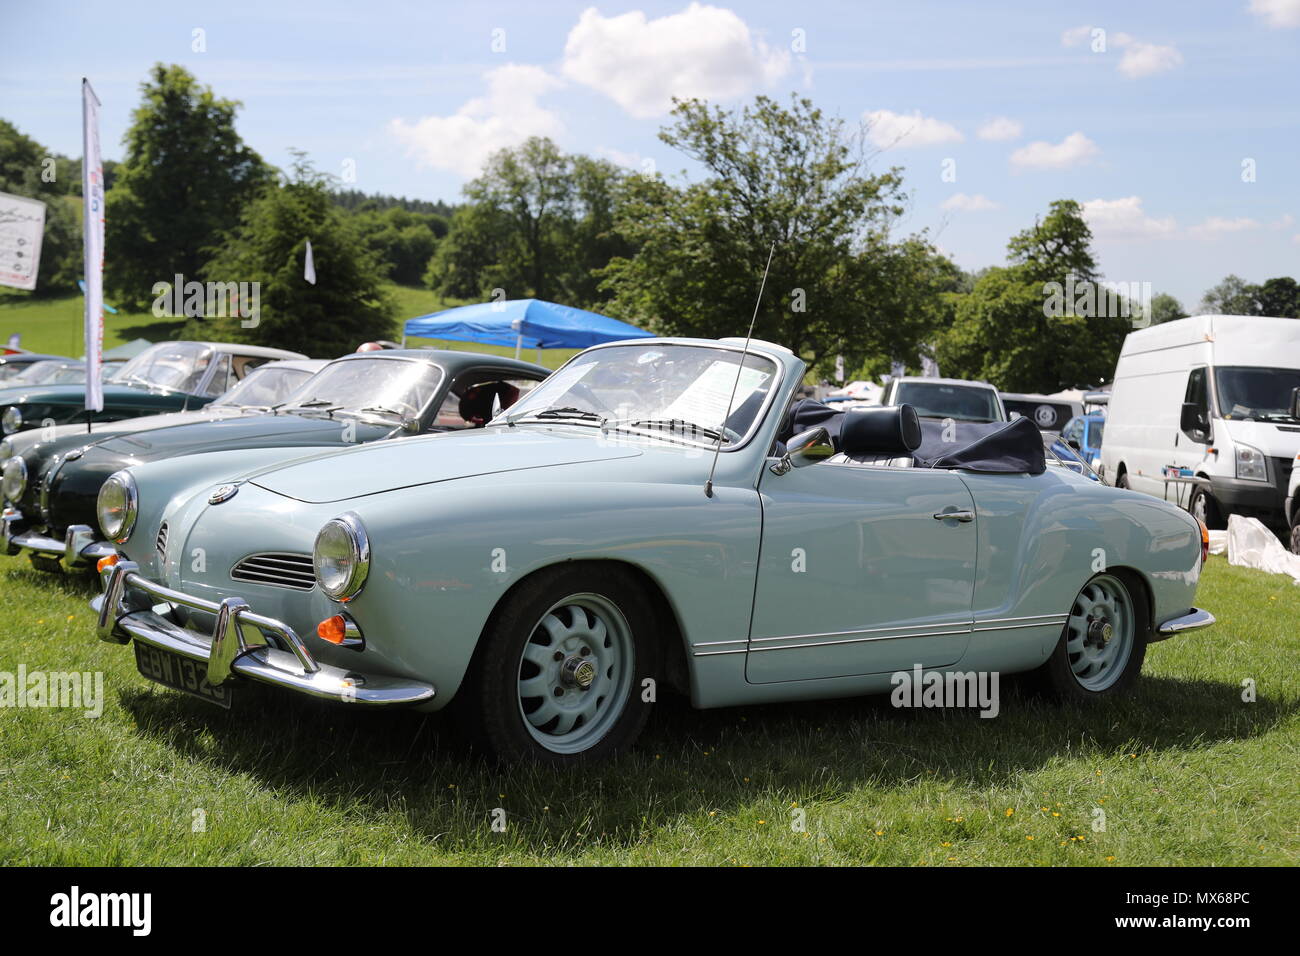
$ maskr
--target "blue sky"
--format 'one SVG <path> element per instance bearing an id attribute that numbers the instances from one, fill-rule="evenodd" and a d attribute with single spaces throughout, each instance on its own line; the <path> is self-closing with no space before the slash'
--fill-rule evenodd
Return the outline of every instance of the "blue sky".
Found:
<path id="1" fill-rule="evenodd" d="M 221 95 L 243 101 L 238 130 L 266 159 L 283 165 L 291 148 L 305 149 L 326 172 L 342 173 L 351 160 L 356 189 L 451 201 L 488 151 L 535 133 L 550 135 L 566 148 L 673 175 L 687 163 L 656 139 L 669 94 L 695 94 L 735 105 L 760 92 L 784 97 L 797 91 L 854 125 L 869 117 L 877 167 L 901 165 L 912 200 L 903 229 L 925 230 L 966 269 L 1001 263 L 1008 238 L 1062 196 L 1086 203 L 1103 272 L 1114 281 L 1149 282 L 1193 307 L 1204 290 L 1232 271 L 1254 282 L 1300 269 L 1300 0 L 1066 2 L 656 3 L 272 3 L 6 3 L 0 46 L 0 114 L 60 153 L 80 154 L 78 80 L 88 75 L 100 95 L 106 156 L 117 159 L 141 81 L 154 61 L 182 63 Z M 200 29 L 205 51 L 192 49 Z"/>

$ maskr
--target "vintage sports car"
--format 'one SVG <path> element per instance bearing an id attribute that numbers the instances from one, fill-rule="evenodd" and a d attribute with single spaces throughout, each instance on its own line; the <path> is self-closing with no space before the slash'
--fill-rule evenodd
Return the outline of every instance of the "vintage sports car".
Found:
<path id="1" fill-rule="evenodd" d="M 1035 671 L 1062 696 L 1083 700 L 1126 692 L 1138 675 L 1148 644 L 1214 622 L 1193 604 L 1208 538 L 1192 516 L 1155 498 L 1110 488 L 1045 460 L 1042 439 L 1032 422 L 921 423 L 910 405 L 838 411 L 797 398 L 806 363 L 780 346 L 729 340 L 649 339 L 590 347 L 484 429 L 369 445 L 251 470 L 232 458 L 223 480 L 185 486 L 185 460 L 133 466 L 109 478 L 98 497 L 99 524 L 120 552 L 100 561 L 99 637 L 133 646 L 144 676 L 228 707 L 249 681 L 361 706 L 454 707 L 478 741 L 499 757 L 560 763 L 608 755 L 633 743 L 664 684 L 682 689 L 698 708 L 879 693 L 899 671 Z"/>
<path id="2" fill-rule="evenodd" d="M 197 408 L 209 403 L 259 365 L 274 359 L 301 359 L 307 357 L 291 351 L 248 345 L 182 341 L 155 343 L 122 366 L 103 386 L 103 411 L 89 413 L 85 407 L 85 388 L 83 384 L 37 385 L 18 394 L 7 394 L 0 403 L 0 428 L 6 436 L 33 427 L 92 421 L 106 421 Z"/>
<path id="3" fill-rule="evenodd" d="M 0 354 L 0 387 L 7 387 L 13 385 L 21 374 L 33 365 L 42 362 L 48 361 L 71 362 L 76 360 L 67 357 L 41 353 L 35 353 L 23 351 L 16 351 Z"/>
<path id="4" fill-rule="evenodd" d="M 46 570 L 86 566 L 114 549 L 94 532 L 96 498 L 106 478 L 130 464 L 196 455 L 186 470 L 186 481 L 209 484 L 203 459 L 212 460 L 211 452 L 236 453 L 247 468 L 259 462 L 281 462 L 317 450 L 484 424 L 493 415 L 494 400 L 506 407 L 550 372 L 530 363 L 461 351 L 387 350 L 352 354 L 329 363 L 279 402 L 272 413 L 231 417 L 101 437 L 71 434 L 55 441 L 33 446 L 4 461 L 5 543 L 9 554 L 28 551 L 35 565 Z M 217 457 L 212 478 L 221 478 L 228 470 L 227 458 Z"/>

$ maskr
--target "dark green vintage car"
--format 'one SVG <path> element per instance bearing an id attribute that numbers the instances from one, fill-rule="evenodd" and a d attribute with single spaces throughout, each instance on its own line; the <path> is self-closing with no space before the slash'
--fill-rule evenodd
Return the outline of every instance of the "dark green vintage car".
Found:
<path id="1" fill-rule="evenodd" d="M 6 435 L 30 428 L 74 423 L 110 421 L 202 407 L 242 379 L 249 370 L 270 360 L 306 358 L 301 353 L 249 345 L 182 341 L 157 343 L 136 356 L 103 384 L 103 411 L 91 412 L 85 408 L 85 384 L 36 385 L 19 393 L 7 392 L 0 400 L 0 425 Z"/>

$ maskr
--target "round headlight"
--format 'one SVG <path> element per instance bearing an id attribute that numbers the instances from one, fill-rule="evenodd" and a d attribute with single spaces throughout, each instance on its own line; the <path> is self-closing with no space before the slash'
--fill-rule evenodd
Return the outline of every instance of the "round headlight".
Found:
<path id="1" fill-rule="evenodd" d="M 102 531 L 109 539 L 117 543 L 124 543 L 131 535 L 138 513 L 138 495 L 136 483 L 128 472 L 120 471 L 110 476 L 100 488 L 97 504 L 98 519 Z"/>
<path id="2" fill-rule="evenodd" d="M 5 434 L 11 434 L 21 430 L 23 423 L 23 417 L 21 412 L 16 406 L 11 406 L 0 419 L 0 426 Z"/>
<path id="3" fill-rule="evenodd" d="M 361 590 L 368 573 L 370 554 L 368 538 L 358 516 L 352 513 L 347 513 L 326 523 L 317 535 L 314 548 L 313 561 L 317 583 L 328 596 L 339 601 L 349 600 Z"/>
<path id="4" fill-rule="evenodd" d="M 6 459 L 3 466 L 3 476 L 0 482 L 0 489 L 7 500 L 16 504 L 19 502 L 27 484 L 27 470 L 24 460 L 20 457 L 14 456 Z"/>

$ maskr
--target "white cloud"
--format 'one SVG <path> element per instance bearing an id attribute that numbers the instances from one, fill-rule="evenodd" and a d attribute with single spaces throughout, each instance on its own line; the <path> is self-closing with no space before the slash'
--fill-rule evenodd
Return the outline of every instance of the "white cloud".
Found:
<path id="1" fill-rule="evenodd" d="M 1044 141 L 1035 141 L 1011 153 L 1010 161 L 1013 167 L 1020 169 L 1061 169 L 1087 162 L 1101 152 L 1095 143 L 1081 132 L 1077 131 L 1068 135 L 1061 143 L 1055 144 Z"/>
<path id="2" fill-rule="evenodd" d="M 594 7 L 585 10 L 567 37 L 561 71 L 566 77 L 605 93 L 636 118 L 649 118 L 669 112 L 673 98 L 729 99 L 746 94 L 785 75 L 791 69 L 789 52 L 771 49 L 762 40 L 753 36 L 744 21 L 731 10 L 694 3 L 681 12 L 651 20 L 641 10 L 606 18 Z"/>
<path id="3" fill-rule="evenodd" d="M 1188 235 L 1193 238 L 1200 239 L 1217 239 L 1224 235 L 1260 228 L 1260 224 L 1257 220 L 1247 217 L 1232 219 L 1218 217 L 1210 217 L 1203 222 L 1189 228 Z"/>
<path id="4" fill-rule="evenodd" d="M 1082 206 L 1083 215 L 1095 237 L 1103 239 L 1130 239 L 1171 237 L 1177 232 L 1177 224 L 1173 217 L 1159 219 L 1147 216 L 1143 208 L 1142 199 L 1136 195 L 1113 200 L 1097 199 L 1084 202 Z"/>
<path id="5" fill-rule="evenodd" d="M 1004 117 L 996 117 L 980 127 L 977 132 L 980 139 L 991 141 L 1002 141 L 1019 138 L 1023 131 L 1023 125 L 1019 121 Z"/>
<path id="6" fill-rule="evenodd" d="M 992 211 L 1000 208 L 999 204 L 995 203 L 981 194 L 969 195 L 962 193 L 956 193 L 941 204 L 941 209 L 968 212 Z"/>
<path id="7" fill-rule="evenodd" d="M 1172 46 L 1164 46 L 1138 42 L 1134 42 L 1125 46 L 1125 51 L 1118 68 L 1120 72 L 1131 79 L 1147 76 L 1173 69 L 1182 64 L 1183 58 L 1180 52 Z"/>
<path id="8" fill-rule="evenodd" d="M 469 100 L 452 116 L 425 116 L 411 124 L 398 117 L 389 123 L 390 132 L 422 163 L 433 168 L 451 170 L 467 178 L 477 175 L 490 155 L 497 150 L 519 144 L 531 136 L 557 137 L 564 129 L 558 115 L 538 104 L 538 98 L 562 84 L 539 66 L 508 64 L 486 73 L 488 95 Z"/>
<path id="9" fill-rule="evenodd" d="M 924 147 L 962 141 L 964 137 L 956 128 L 949 124 L 931 117 L 924 117 L 918 109 L 911 114 L 900 114 L 887 110 L 877 110 L 864 113 L 863 117 L 869 124 L 868 137 L 873 144 L 881 148 L 898 147 Z"/>
<path id="10" fill-rule="evenodd" d="M 1250 0 L 1249 11 L 1257 16 L 1262 17 L 1267 25 L 1274 28 L 1290 28 L 1300 26 L 1300 0 Z"/>
<path id="11" fill-rule="evenodd" d="M 1076 46 L 1090 40 L 1093 27 L 1089 25 L 1082 25 L 1065 30 L 1062 34 L 1061 39 L 1062 46 L 1071 47 Z"/>

